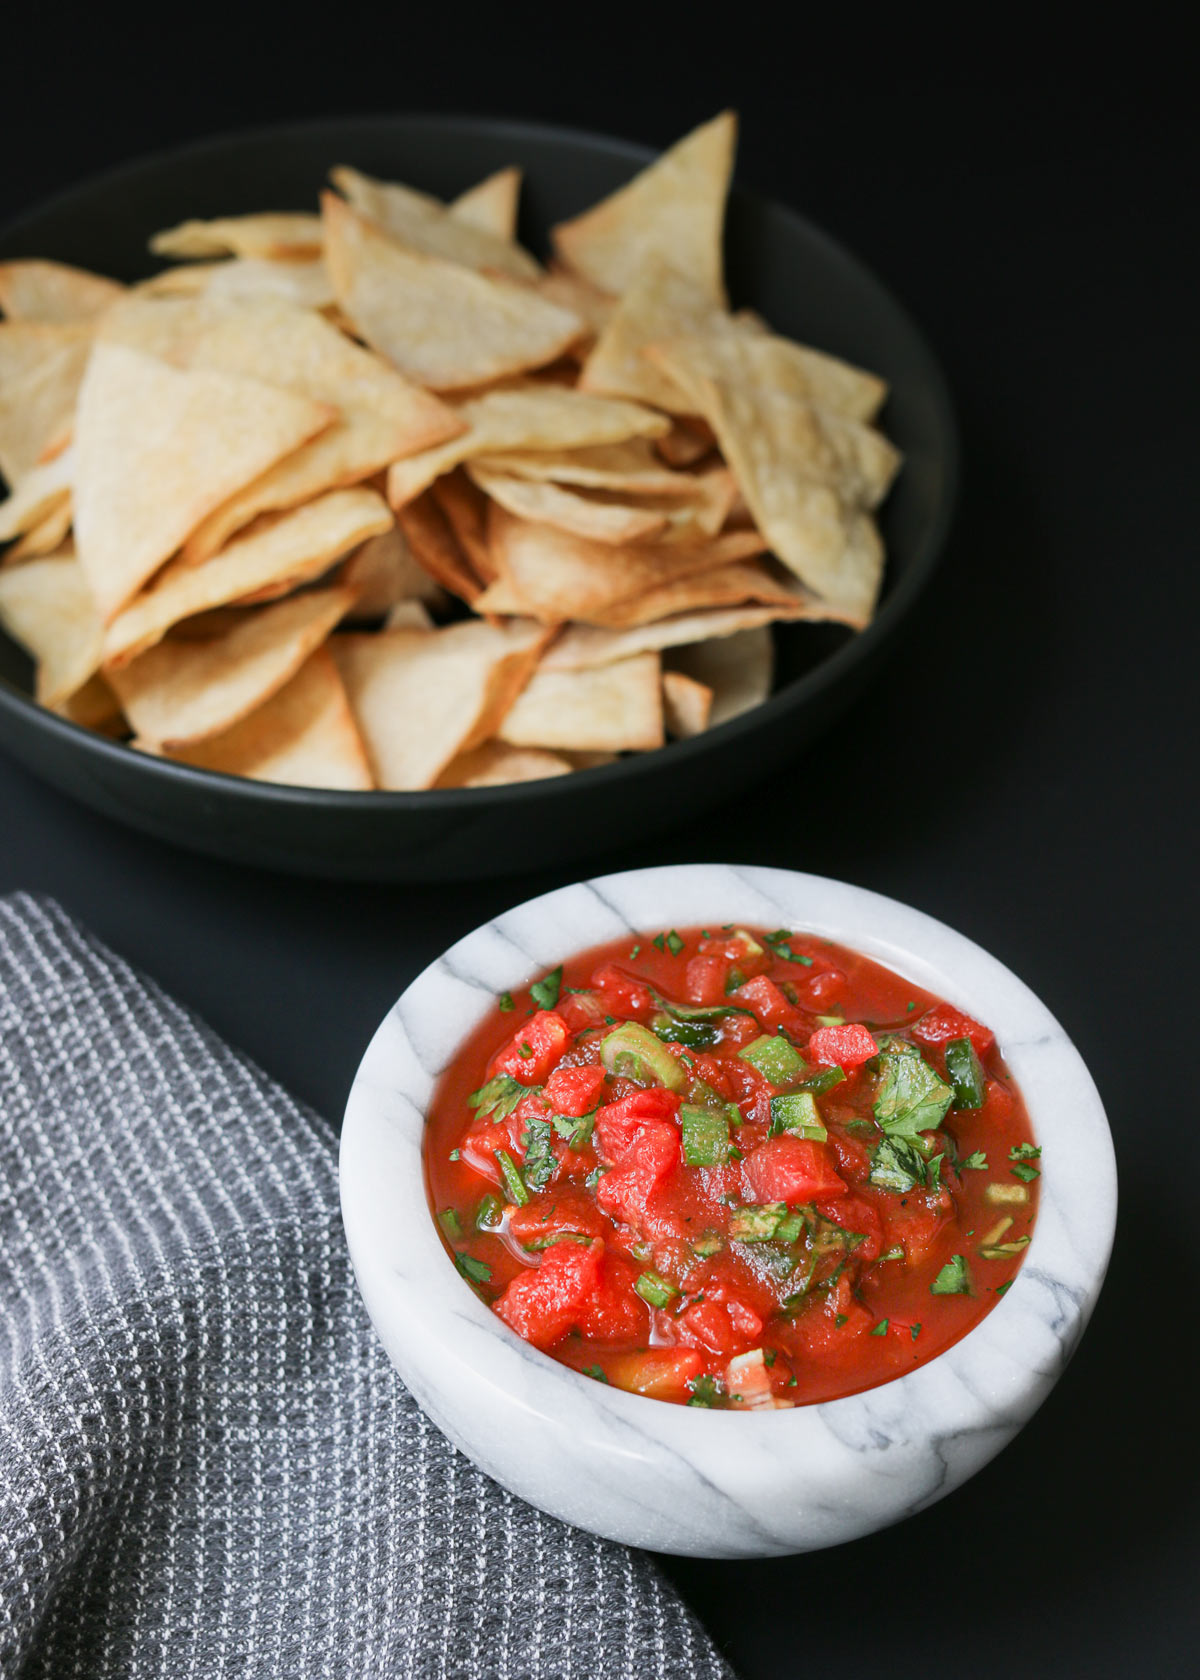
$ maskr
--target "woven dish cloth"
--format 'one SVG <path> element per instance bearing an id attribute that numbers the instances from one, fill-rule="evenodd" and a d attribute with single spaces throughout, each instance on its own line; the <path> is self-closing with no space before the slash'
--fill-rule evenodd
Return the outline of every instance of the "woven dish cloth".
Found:
<path id="1" fill-rule="evenodd" d="M 649 1559 L 539 1514 L 483 1476 L 427 1421 L 385 1360 L 356 1294 L 339 1220 L 333 1131 L 52 905 L 23 896 L 0 900 L 0 1675 L 88 1680 L 460 1677 L 464 1680 L 731 1680 L 725 1661 Z"/>

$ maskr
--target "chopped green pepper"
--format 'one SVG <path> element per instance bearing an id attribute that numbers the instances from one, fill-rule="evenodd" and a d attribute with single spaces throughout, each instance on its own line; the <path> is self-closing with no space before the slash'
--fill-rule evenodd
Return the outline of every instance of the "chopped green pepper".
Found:
<path id="1" fill-rule="evenodd" d="M 773 1136 L 785 1133 L 820 1142 L 827 1141 L 828 1133 L 823 1123 L 814 1098 L 808 1091 L 785 1093 L 772 1097 L 770 1105 L 771 1121 L 769 1134 Z"/>
<path id="2" fill-rule="evenodd" d="M 986 1077 L 974 1046 L 969 1038 L 963 1037 L 949 1042 L 945 1049 L 945 1062 L 947 1074 L 954 1090 L 954 1106 L 958 1109 L 977 1110 L 984 1105 L 986 1098 Z"/>
<path id="3" fill-rule="evenodd" d="M 803 1059 L 786 1038 L 781 1035 L 763 1035 L 742 1048 L 738 1053 L 739 1058 L 747 1062 L 774 1085 L 785 1085 L 797 1078 L 806 1069 Z"/>
<path id="4" fill-rule="evenodd" d="M 684 1103 L 679 1113 L 684 1159 L 689 1166 L 711 1167 L 725 1164 L 729 1157 L 730 1146 L 728 1120 L 721 1110 Z"/>

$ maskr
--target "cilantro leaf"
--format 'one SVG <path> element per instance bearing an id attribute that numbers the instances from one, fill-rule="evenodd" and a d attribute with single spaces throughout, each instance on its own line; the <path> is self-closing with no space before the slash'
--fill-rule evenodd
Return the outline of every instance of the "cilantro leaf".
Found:
<path id="1" fill-rule="evenodd" d="M 492 1124 L 499 1124 L 509 1116 L 525 1095 L 529 1094 L 529 1088 L 514 1079 L 509 1074 L 498 1074 L 468 1096 L 467 1102 L 476 1112 L 476 1118 L 482 1120 L 492 1115 Z"/>
<path id="2" fill-rule="evenodd" d="M 581 1367 L 581 1373 L 590 1378 L 601 1383 L 608 1384 L 608 1379 L 602 1368 L 597 1364 L 594 1364 Z"/>
<path id="3" fill-rule="evenodd" d="M 918 1150 L 902 1137 L 885 1136 L 873 1155 L 869 1183 L 898 1194 L 906 1194 L 925 1182 L 926 1162 Z"/>
<path id="4" fill-rule="evenodd" d="M 557 1164 L 552 1144 L 553 1131 L 549 1119 L 535 1118 L 528 1121 L 528 1129 L 524 1135 L 525 1155 L 522 1173 L 527 1188 L 536 1193 L 544 1189 Z"/>
<path id="5" fill-rule="evenodd" d="M 972 1280 L 966 1259 L 960 1254 L 956 1254 L 944 1265 L 930 1286 L 931 1294 L 972 1294 Z"/>
<path id="6" fill-rule="evenodd" d="M 777 958 L 805 966 L 813 966 L 813 959 L 809 956 L 791 950 L 790 941 L 796 936 L 788 929 L 779 929 L 772 933 L 764 936 L 766 944 Z"/>
<path id="7" fill-rule="evenodd" d="M 530 987 L 530 995 L 541 1010 L 552 1010 L 559 999 L 564 967 L 560 964 L 556 969 Z"/>
<path id="8" fill-rule="evenodd" d="M 492 1270 L 489 1265 L 464 1252 L 455 1252 L 455 1258 L 456 1264 L 463 1275 L 473 1282 L 478 1283 L 490 1282 L 492 1275 Z"/>
<path id="9" fill-rule="evenodd" d="M 869 1333 L 872 1337 L 881 1337 L 886 1336 L 889 1326 L 889 1319 L 885 1318 L 879 1321 Z"/>
<path id="10" fill-rule="evenodd" d="M 552 1113 L 548 1119 L 555 1132 L 567 1142 L 569 1149 L 576 1153 L 581 1152 L 591 1138 L 598 1110 L 598 1106 L 586 1114 L 578 1117 Z"/>
<path id="11" fill-rule="evenodd" d="M 685 942 L 673 928 L 666 936 L 666 945 L 672 956 L 678 956 L 685 947 Z"/>
<path id="12" fill-rule="evenodd" d="M 691 1390 L 691 1395 L 687 1404 L 696 1406 L 713 1407 L 721 1405 L 725 1397 L 725 1391 L 721 1381 L 707 1373 L 693 1379 L 688 1385 Z"/>
<path id="13" fill-rule="evenodd" d="M 1042 1152 L 1041 1148 L 1030 1143 L 1022 1143 L 1009 1148 L 1009 1157 L 1010 1161 L 1036 1160 L 1040 1158 Z"/>
<path id="14" fill-rule="evenodd" d="M 511 1012 L 515 1006 L 514 1000 L 510 992 L 506 991 L 499 995 L 498 1006 L 501 1012 Z"/>
<path id="15" fill-rule="evenodd" d="M 921 1132 L 938 1127 L 953 1101 L 953 1088 L 940 1079 L 912 1044 L 891 1038 L 880 1053 L 881 1084 L 874 1108 L 875 1118 L 885 1132 L 915 1143 Z"/>
<path id="16" fill-rule="evenodd" d="M 959 1163 L 961 1170 L 988 1170 L 988 1163 L 986 1153 L 981 1150 L 975 1150 Z"/>

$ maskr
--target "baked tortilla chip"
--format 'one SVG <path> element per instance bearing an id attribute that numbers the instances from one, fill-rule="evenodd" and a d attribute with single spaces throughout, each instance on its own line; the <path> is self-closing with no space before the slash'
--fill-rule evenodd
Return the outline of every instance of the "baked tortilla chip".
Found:
<path id="1" fill-rule="evenodd" d="M 623 630 L 612 630 L 585 624 L 569 624 L 543 657 L 540 669 L 576 670 L 611 663 L 646 651 L 663 650 L 727 637 L 748 629 L 767 625 L 780 615 L 772 608 L 752 605 L 687 612 Z"/>
<path id="2" fill-rule="evenodd" d="M 189 220 L 153 235 L 149 247 L 157 255 L 187 259 L 229 256 L 278 260 L 309 259 L 319 256 L 324 246 L 320 216 L 309 213 L 258 213 L 210 220 Z"/>
<path id="3" fill-rule="evenodd" d="M 73 453 L 69 448 L 48 462 L 35 467 L 21 479 L 10 496 L 0 504 L 0 542 L 6 542 L 30 530 L 51 517 L 66 504 L 70 503 L 74 466 Z"/>
<path id="4" fill-rule="evenodd" d="M 92 349 L 92 323 L 55 323 L 0 320 L 0 472 L 11 486 L 69 440 L 79 390 Z"/>
<path id="5" fill-rule="evenodd" d="M 498 627 L 471 620 L 438 630 L 394 630 L 372 635 L 340 634 L 331 639 L 330 648 L 338 664 L 368 750 L 377 786 L 387 789 L 410 790 L 431 787 L 452 759 L 491 737 L 530 676 L 548 634 L 539 624 L 513 623 Z"/>
<path id="6" fill-rule="evenodd" d="M 343 166 L 330 171 L 332 181 L 352 208 L 411 250 L 467 267 L 526 280 L 536 279 L 542 271 L 536 261 L 508 237 L 499 237 L 479 226 L 470 213 L 464 216 L 430 196 L 400 184 L 380 181 Z"/>
<path id="7" fill-rule="evenodd" d="M 77 548 L 103 617 L 111 622 L 142 584 L 171 556 L 206 515 L 283 456 L 326 427 L 335 416 L 329 407 L 293 392 L 206 368 L 180 369 L 119 344 L 98 343 L 80 391 L 76 423 L 75 524 Z"/>
<path id="8" fill-rule="evenodd" d="M 495 786 L 540 780 L 571 773 L 573 764 L 561 755 L 537 749 L 517 748 L 498 741 L 491 741 L 455 757 L 438 778 L 435 786 L 440 788 Z"/>
<path id="9" fill-rule="evenodd" d="M 578 537 L 539 523 L 518 519 L 493 504 L 489 517 L 490 547 L 499 578 L 474 605 L 479 613 L 521 613 L 550 624 L 574 620 L 608 623 L 607 612 L 619 602 L 653 593 L 693 573 L 710 570 L 736 558 L 762 551 L 763 545 L 754 533 L 738 533 L 696 545 L 667 543 L 613 546 Z"/>
<path id="10" fill-rule="evenodd" d="M 82 269 L 52 261 L 35 259 L 0 263 L 0 311 L 9 318 L 55 323 L 85 320 L 100 313 L 124 293 L 125 287 L 118 282 Z"/>
<path id="11" fill-rule="evenodd" d="M 355 624 L 384 618 L 398 605 L 409 601 L 440 606 L 448 600 L 442 588 L 417 561 L 400 526 L 394 526 L 368 540 L 346 558 L 338 581 L 355 591 L 357 599 L 346 619 Z"/>
<path id="12" fill-rule="evenodd" d="M 164 640 L 124 667 L 105 667 L 105 673 L 137 735 L 169 751 L 221 734 L 264 703 L 292 677 L 353 603 L 352 591 L 337 588 L 300 594 L 251 614 L 225 634 L 202 641 Z"/>
<path id="13" fill-rule="evenodd" d="M 455 219 L 507 243 L 515 242 L 519 198 L 523 174 L 521 169 L 510 166 L 497 171 L 460 195 L 449 204 L 448 209 Z"/>
<path id="14" fill-rule="evenodd" d="M 467 469 L 474 483 L 503 509 L 523 519 L 538 521 L 599 542 L 617 544 L 653 540 L 667 529 L 667 514 L 627 503 L 594 500 L 547 480 L 540 481 L 514 476 L 472 462 Z"/>
<path id="15" fill-rule="evenodd" d="M 648 353 L 688 390 L 713 429 L 757 525 L 780 560 L 829 605 L 834 615 L 860 626 L 871 618 L 882 575 L 882 550 L 871 543 L 863 525 L 864 511 L 883 498 L 899 463 L 899 455 L 881 434 L 805 399 L 755 384 L 752 338 L 730 335 L 673 341 L 650 347 Z"/>
<path id="16" fill-rule="evenodd" d="M 35 696 L 42 705 L 59 706 L 82 688 L 99 667 L 104 632 L 87 581 L 74 555 L 68 551 L 0 571 L 0 624 L 37 662 Z"/>
<path id="17" fill-rule="evenodd" d="M 666 418 L 640 405 L 530 381 L 513 388 L 495 390 L 461 403 L 456 409 L 468 430 L 447 443 L 392 465 L 388 475 L 388 499 L 397 509 L 456 466 L 475 457 L 504 451 L 565 450 L 621 442 L 631 438 L 659 436 L 670 427 Z"/>
<path id="18" fill-rule="evenodd" d="M 74 514 L 69 496 L 57 502 L 52 511 L 25 532 L 0 558 L 0 566 L 14 565 L 32 557 L 52 554 L 61 547 L 69 535 Z"/>
<path id="19" fill-rule="evenodd" d="M 769 605 L 775 617 L 822 620 L 835 616 L 827 605 L 800 588 L 787 573 L 759 560 L 745 560 L 716 566 L 676 578 L 616 602 L 576 614 L 582 620 L 615 629 L 632 628 L 677 614 L 749 604 Z"/>
<path id="20" fill-rule="evenodd" d="M 603 751 L 650 750 L 663 745 L 664 731 L 660 657 L 651 651 L 619 662 L 578 671 L 537 670 L 499 727 L 499 738 L 515 746 Z"/>
<path id="21" fill-rule="evenodd" d="M 337 669 L 326 648 L 320 646 L 288 681 L 263 704 L 223 733 L 161 755 L 196 767 L 291 786 L 367 791 L 374 787 L 366 754 Z M 162 751 L 138 740 L 136 746 Z"/>
<path id="22" fill-rule="evenodd" d="M 615 193 L 584 214 L 551 230 L 555 250 L 571 267 L 601 289 L 618 295 L 625 292 L 650 256 L 662 256 L 693 277 L 715 305 L 724 306 L 722 239 L 725 206 L 733 164 L 737 124 L 734 113 L 726 111 L 686 136 Z"/>
<path id="23" fill-rule="evenodd" d="M 100 675 L 96 674 L 66 700 L 50 708 L 77 725 L 112 736 L 118 736 L 127 732 L 119 702 L 111 688 Z"/>
<path id="24" fill-rule="evenodd" d="M 155 644 L 179 621 L 236 602 L 276 595 L 320 577 L 339 557 L 390 528 L 391 514 L 377 493 L 361 488 L 335 491 L 243 533 L 203 566 L 193 567 L 176 560 L 112 621 L 105 637 L 105 659 L 108 664 L 125 663 Z"/>
<path id="25" fill-rule="evenodd" d="M 482 593 L 483 585 L 474 572 L 451 527 L 432 493 L 427 492 L 398 511 L 396 518 L 414 556 L 430 577 L 471 606 Z"/>
<path id="26" fill-rule="evenodd" d="M 585 488 L 650 496 L 693 498 L 697 495 L 695 476 L 665 468 L 648 439 L 638 437 L 614 444 L 576 448 L 555 448 L 497 451 L 478 459 L 481 467 L 536 481 L 546 480 Z"/>
<path id="27" fill-rule="evenodd" d="M 588 345 L 604 331 L 618 305 L 618 299 L 590 283 L 582 277 L 559 265 L 554 265 L 538 283 L 538 290 L 544 298 L 578 315 L 587 327 L 586 341 Z M 572 347 L 572 354 L 578 355 L 585 340 L 581 340 L 580 344 Z"/>
<path id="28" fill-rule="evenodd" d="M 461 468 L 436 480 L 430 490 L 463 553 L 477 577 L 485 584 L 495 579 L 495 570 L 491 559 L 487 527 L 488 503 L 486 495 L 474 484 Z"/>
<path id="29" fill-rule="evenodd" d="M 335 304 L 333 288 L 323 255 L 303 260 L 281 261 L 253 257 L 228 259 L 207 263 L 194 263 L 160 273 L 132 289 L 141 297 L 203 297 L 233 301 L 274 300 L 313 310 L 326 310 Z"/>
<path id="30" fill-rule="evenodd" d="M 675 649 L 668 657 L 674 670 L 703 685 L 713 694 L 707 727 L 712 728 L 763 703 L 770 695 L 774 674 L 774 644 L 769 628 L 761 625 L 717 641 L 709 641 Z"/>
<path id="31" fill-rule="evenodd" d="M 408 377 L 435 390 L 451 390 L 499 379 L 553 362 L 579 335 L 583 325 L 577 316 L 541 298 L 532 288 L 504 277 L 494 277 L 403 245 L 331 193 L 322 199 L 327 229 L 327 258 L 338 302 L 364 338 Z"/>
<path id="32" fill-rule="evenodd" d="M 673 468 L 688 468 L 704 458 L 716 445 L 716 439 L 707 423 L 693 416 L 677 416 L 674 424 L 664 436 L 657 440 L 655 447 L 664 461 Z"/>
<path id="33" fill-rule="evenodd" d="M 582 367 L 579 388 L 643 401 L 673 413 L 695 412 L 694 400 L 674 379 L 642 353 L 647 344 L 711 330 L 738 330 L 729 316 L 716 307 L 703 281 L 684 272 L 660 255 L 651 256 L 634 278 Z"/>
<path id="34" fill-rule="evenodd" d="M 678 739 L 686 739 L 704 732 L 709 726 L 715 692 L 710 687 L 678 670 L 664 670 L 662 674 L 664 720 L 667 734 Z"/>

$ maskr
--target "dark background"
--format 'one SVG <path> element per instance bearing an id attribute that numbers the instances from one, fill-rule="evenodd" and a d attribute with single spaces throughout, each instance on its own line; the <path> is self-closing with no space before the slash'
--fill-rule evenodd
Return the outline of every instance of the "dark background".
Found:
<path id="1" fill-rule="evenodd" d="M 1147 11 L 1112 35 L 1058 42 L 1012 13 L 976 15 L 970 44 L 905 16 L 880 27 L 865 7 L 839 23 L 743 4 L 724 17 L 695 8 L 504 12 L 481 29 L 470 13 L 340 5 L 313 20 L 209 8 L 185 21 L 100 8 L 6 15 L 0 220 L 107 165 L 220 129 L 355 111 L 458 110 L 567 122 L 662 146 L 727 103 L 742 112 L 739 178 L 820 222 L 873 266 L 911 310 L 943 361 L 958 405 L 965 446 L 964 498 L 942 569 L 880 680 L 832 732 L 795 764 L 765 764 L 761 788 L 649 846 L 597 857 L 596 869 L 707 858 L 803 867 L 890 893 L 956 926 L 1008 962 L 1058 1014 L 1094 1072 L 1117 1136 L 1123 1207 L 1111 1276 L 1088 1337 L 1052 1399 L 1014 1445 L 963 1490 L 903 1527 L 831 1553 L 752 1564 L 665 1562 L 747 1680 L 810 1672 L 1061 1676 L 1196 1673 L 1198 1552 L 1195 1360 L 1197 1129 L 1193 993 L 1197 832 L 1197 522 L 1196 129 L 1183 49 Z M 572 872 L 427 888 L 330 885 L 273 877 L 181 854 L 91 815 L 0 758 L 0 887 L 49 891 L 336 1123 L 359 1056 L 381 1014 L 421 965 L 480 920 Z"/>

